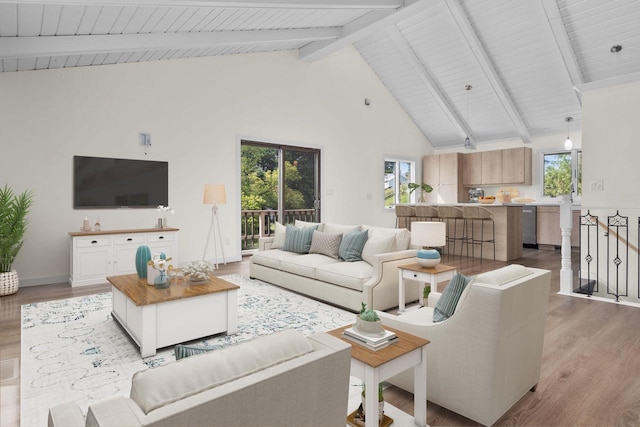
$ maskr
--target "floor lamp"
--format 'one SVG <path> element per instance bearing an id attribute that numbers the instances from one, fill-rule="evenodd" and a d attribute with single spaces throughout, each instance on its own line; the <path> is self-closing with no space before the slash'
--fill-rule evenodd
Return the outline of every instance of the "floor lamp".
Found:
<path id="1" fill-rule="evenodd" d="M 222 253 L 223 261 L 226 266 L 226 261 L 224 253 L 224 249 L 221 238 L 217 212 L 218 210 L 218 204 L 226 204 L 226 193 L 224 184 L 205 184 L 203 203 L 212 205 L 212 215 L 208 234 L 202 259 L 205 260 L 210 238 L 213 230 L 214 240 L 214 246 L 215 266 L 218 267 L 217 246 L 219 240 Z"/>

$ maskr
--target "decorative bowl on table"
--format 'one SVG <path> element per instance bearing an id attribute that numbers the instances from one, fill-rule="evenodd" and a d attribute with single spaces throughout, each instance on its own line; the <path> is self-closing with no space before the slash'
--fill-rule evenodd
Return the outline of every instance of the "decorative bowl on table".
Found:
<path id="1" fill-rule="evenodd" d="M 486 196 L 484 197 L 480 197 L 478 198 L 478 202 L 482 204 L 493 204 L 495 201 L 495 197 L 493 196 Z"/>

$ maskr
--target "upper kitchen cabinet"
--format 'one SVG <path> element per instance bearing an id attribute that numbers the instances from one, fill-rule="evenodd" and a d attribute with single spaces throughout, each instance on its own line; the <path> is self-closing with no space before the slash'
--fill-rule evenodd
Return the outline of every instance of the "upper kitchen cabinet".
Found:
<path id="1" fill-rule="evenodd" d="M 423 182 L 433 186 L 433 191 L 425 197 L 425 202 L 430 203 L 454 203 L 467 201 L 465 197 L 465 192 L 462 183 L 462 161 L 463 155 L 460 153 L 448 153 L 439 155 L 425 156 L 423 159 Z"/>
<path id="2" fill-rule="evenodd" d="M 477 152 L 474 153 L 463 154 L 462 165 L 463 186 L 470 186 L 482 185 L 482 152 Z"/>
<path id="3" fill-rule="evenodd" d="M 519 147 L 521 148 L 506 149 L 502 150 L 502 184 L 515 184 L 532 185 L 532 149 L 527 147 Z"/>
<path id="4" fill-rule="evenodd" d="M 498 185 L 509 184 L 532 185 L 532 149 L 527 147 L 521 147 L 512 149 L 496 150 L 473 153 L 468 153 L 463 155 L 462 166 L 463 171 L 462 178 L 463 185 L 467 187 L 482 185 Z"/>
<path id="5" fill-rule="evenodd" d="M 502 150 L 481 152 L 481 156 L 482 162 L 481 167 L 482 185 L 502 184 L 502 165 L 503 161 L 502 156 Z"/>

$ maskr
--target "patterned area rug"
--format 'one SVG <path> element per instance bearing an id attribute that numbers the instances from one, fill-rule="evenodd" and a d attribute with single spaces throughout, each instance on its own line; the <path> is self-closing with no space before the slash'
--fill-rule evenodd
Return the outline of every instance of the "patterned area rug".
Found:
<path id="1" fill-rule="evenodd" d="M 172 347 L 160 351 L 154 356 L 142 360 L 138 348 L 111 317 L 111 292 L 88 296 L 22 306 L 21 393 L 21 425 L 26 427 L 47 426 L 48 407 L 69 400 L 77 402 L 85 414 L 90 403 L 114 395 L 129 395 L 131 377 L 135 372 L 175 360 Z M 240 286 L 238 298 L 238 333 L 230 336 L 219 335 L 192 342 L 215 348 L 220 348 L 287 328 L 293 328 L 307 335 L 336 328 L 354 322 L 354 314 L 265 283 L 237 275 L 229 275 L 221 277 Z"/>

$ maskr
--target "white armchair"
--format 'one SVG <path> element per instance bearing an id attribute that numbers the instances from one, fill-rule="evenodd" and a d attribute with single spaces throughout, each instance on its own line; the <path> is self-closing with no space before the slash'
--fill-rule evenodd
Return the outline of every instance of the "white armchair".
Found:
<path id="1" fill-rule="evenodd" d="M 550 271 L 513 265 L 477 276 L 462 294 L 454 313 L 448 320 L 433 324 L 433 308 L 440 294 L 430 295 L 429 306 L 397 316 L 379 312 L 383 324 L 430 340 L 427 359 L 428 367 L 427 392 L 428 400 L 482 424 L 492 425 L 530 390 L 534 391 L 539 379 L 550 282 Z M 390 382 L 413 393 L 413 376 L 402 374 L 391 379 Z M 508 279 L 530 273 L 523 277 L 508 281 Z"/>

